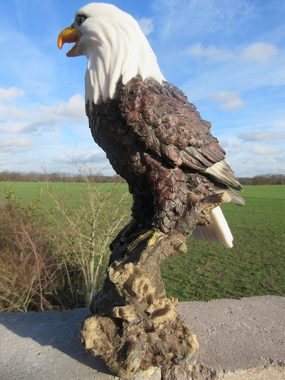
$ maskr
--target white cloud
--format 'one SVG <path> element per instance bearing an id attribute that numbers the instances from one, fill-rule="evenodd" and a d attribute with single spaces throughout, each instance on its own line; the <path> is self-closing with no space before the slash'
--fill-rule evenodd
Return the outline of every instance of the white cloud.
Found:
<path id="1" fill-rule="evenodd" d="M 279 149 L 281 148 L 269 146 L 264 146 L 258 145 L 253 147 L 253 153 L 259 155 L 270 155 L 279 153 L 283 150 Z"/>
<path id="2" fill-rule="evenodd" d="M 71 166 L 85 164 L 98 164 L 98 163 L 102 164 L 102 163 L 106 165 L 108 162 L 106 158 L 106 154 L 102 150 L 98 151 L 93 151 L 77 153 L 75 153 L 77 154 L 72 156 L 64 154 L 59 155 L 59 157 L 55 160 L 59 163 L 71 165 Z"/>
<path id="3" fill-rule="evenodd" d="M 0 105 L 0 117 L 1 123 L 0 130 L 7 132 L 34 133 L 49 131 L 57 126 L 61 123 L 72 125 L 87 124 L 87 119 L 85 113 L 85 99 L 79 94 L 75 94 L 66 101 L 60 101 L 53 104 L 47 105 L 29 104 L 29 106 L 18 106 L 11 104 Z"/>
<path id="4" fill-rule="evenodd" d="M 26 119 L 29 118 L 30 114 L 26 108 L 24 107 L 18 106 L 11 104 L 6 104 L 6 103 L 0 105 L 0 118 L 2 122 L 9 125 L 13 122 L 13 125 L 16 120 L 21 121 Z M 1 131 L 4 128 L 0 128 Z"/>
<path id="5" fill-rule="evenodd" d="M 277 48 L 272 44 L 267 43 L 263 42 L 258 42 L 253 44 L 252 44 L 242 50 L 240 54 L 240 58 L 245 61 L 250 62 L 254 61 L 264 63 L 270 60 L 277 52 Z"/>
<path id="6" fill-rule="evenodd" d="M 205 47 L 201 43 L 197 43 L 191 46 L 185 50 L 185 53 L 190 56 L 199 58 L 203 58 L 210 61 L 223 61 L 234 60 L 244 62 L 246 63 L 251 62 L 259 62 L 264 63 L 269 61 L 272 57 L 278 53 L 278 49 L 272 44 L 267 43 L 263 42 L 258 42 L 250 45 L 246 47 L 241 50 L 236 48 L 232 50 L 226 49 L 221 48 L 213 46 Z"/>
<path id="7" fill-rule="evenodd" d="M 196 43 L 190 47 L 185 50 L 185 53 L 190 56 L 201 58 L 205 58 L 209 60 L 218 61 L 224 61 L 233 58 L 233 53 L 226 49 L 217 48 L 213 46 L 207 47 L 203 47 L 201 43 Z"/>
<path id="8" fill-rule="evenodd" d="M 279 158 L 267 156 L 266 160 L 262 160 L 261 156 L 255 155 L 247 155 L 231 160 L 231 166 L 237 174 L 241 177 L 249 177 L 261 174 L 281 174 L 285 172 L 285 165 L 284 156 L 281 163 Z"/>
<path id="9" fill-rule="evenodd" d="M 54 122 L 61 121 L 72 123 L 77 123 L 86 122 L 85 107 L 85 100 L 80 94 L 76 94 L 72 96 L 66 101 L 61 101 L 51 105 L 44 105 L 39 108 L 39 111 L 43 119 L 47 118 Z"/>
<path id="10" fill-rule="evenodd" d="M 11 87 L 9 88 L 0 88 L 0 100 L 9 100 L 17 97 L 21 97 L 24 96 L 24 91 L 16 87 Z"/>
<path id="11" fill-rule="evenodd" d="M 65 100 L 59 101 L 49 104 L 28 103 L 26 98 L 22 105 L 10 104 L 0 104 L 0 170 L 43 171 L 45 167 L 47 171 L 55 171 L 72 172 L 83 169 L 88 166 L 95 172 L 106 172 L 114 174 L 105 155 L 99 147 L 94 143 L 88 126 L 88 122 L 85 112 L 85 100 L 81 95 L 76 94 Z"/>
<path id="12" fill-rule="evenodd" d="M 221 145 L 228 155 L 239 155 L 239 154 L 244 152 L 244 147 L 240 140 L 237 138 L 231 135 L 231 136 L 225 139 L 226 138 L 221 137 L 220 142 Z"/>
<path id="13" fill-rule="evenodd" d="M 214 94 L 220 91 L 221 87 L 225 92 L 237 92 L 241 94 L 247 91 L 257 90 L 268 86 L 280 87 L 285 85 L 285 53 L 281 49 L 265 64 L 259 64 L 262 62 L 250 61 L 246 61 L 239 59 L 240 55 L 236 55 L 237 58 L 221 62 L 218 64 L 207 65 L 206 70 L 204 65 L 199 66 L 193 62 L 195 68 L 194 75 L 191 76 L 189 82 L 184 85 L 183 89 L 187 94 L 191 94 L 192 101 L 209 98 L 209 94 Z M 263 88 L 260 96 L 263 94 L 265 99 L 266 95 Z M 271 105 L 272 100 L 268 101 Z"/>
<path id="14" fill-rule="evenodd" d="M 245 106 L 245 102 L 243 101 L 238 93 L 232 92 L 226 92 L 222 91 L 212 95 L 211 98 L 221 103 L 221 108 L 225 110 L 234 110 L 242 108 Z"/>
<path id="15" fill-rule="evenodd" d="M 65 153 L 62 153 L 53 159 L 51 162 L 52 167 L 57 171 L 85 173 L 91 173 L 96 174 L 103 173 L 107 175 L 114 175 L 115 173 L 106 157 L 106 154 L 99 148 L 94 145 L 94 149 L 92 151 L 86 147 L 83 151 L 82 148 L 74 154 L 71 155 L 67 149 Z"/>
<path id="16" fill-rule="evenodd" d="M 152 33 L 154 29 L 153 20 L 151 18 L 147 18 L 143 17 L 138 20 L 138 22 L 142 30 L 146 36 L 147 36 Z"/>
<path id="17" fill-rule="evenodd" d="M 278 105 L 276 109 L 270 110 L 265 107 L 256 113 L 256 109 L 252 113 L 250 107 L 234 115 L 216 113 L 212 119 L 213 126 L 212 132 L 219 140 L 221 145 L 227 153 L 226 157 L 227 161 L 238 176 L 247 177 L 251 177 L 258 174 L 275 173 L 285 174 L 285 155 L 284 151 L 285 129 L 284 118 L 280 113 Z"/>
<path id="18" fill-rule="evenodd" d="M 285 130 L 280 128 L 281 129 L 272 130 L 272 128 L 269 129 L 271 130 L 265 131 L 252 131 L 242 132 L 238 135 L 242 140 L 247 142 L 264 141 L 282 141 L 285 137 Z M 283 127 L 284 129 L 285 127 L 285 122 Z"/>
<path id="19" fill-rule="evenodd" d="M 0 157 L 5 156 L 17 153 L 20 151 L 21 153 L 24 151 L 28 151 L 33 148 L 33 144 L 31 140 L 27 138 L 19 138 L 15 139 L 10 136 L 2 138 L 1 137 L 0 146 Z"/>

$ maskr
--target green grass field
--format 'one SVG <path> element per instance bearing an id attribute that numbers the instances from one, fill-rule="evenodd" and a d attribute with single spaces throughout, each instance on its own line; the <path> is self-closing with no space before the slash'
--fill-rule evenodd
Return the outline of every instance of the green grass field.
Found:
<path id="1" fill-rule="evenodd" d="M 272 294 L 285 296 L 285 186 L 269 186 L 246 186 L 243 195 L 247 202 L 245 207 L 225 205 L 223 209 L 234 236 L 234 249 L 226 249 L 217 243 L 199 242 L 189 238 L 187 253 L 174 255 L 163 264 L 162 272 L 168 294 L 181 300 L 207 300 L 215 298 L 234 298 L 257 295 Z M 0 186 L 0 198 L 5 199 L 6 192 L 14 192 L 22 202 L 31 202 L 42 191 L 42 202 L 44 207 L 53 207 L 52 197 L 48 195 L 47 189 L 62 198 L 73 208 L 78 207 L 84 200 L 83 193 L 87 185 L 83 183 L 36 183 L 14 182 L 16 183 L 2 182 Z M 107 194 L 109 190 L 113 189 L 110 201 L 115 202 L 128 190 L 126 184 L 98 184 L 98 189 Z M 131 200 L 128 196 L 122 206 L 130 208 Z"/>

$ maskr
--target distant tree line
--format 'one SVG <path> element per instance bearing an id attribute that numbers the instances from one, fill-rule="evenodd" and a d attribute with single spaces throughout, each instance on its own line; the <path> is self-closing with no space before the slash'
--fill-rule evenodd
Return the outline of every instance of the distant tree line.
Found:
<path id="1" fill-rule="evenodd" d="M 18 172 L 13 172 L 5 171 L 0 173 L 0 181 L 3 182 L 7 181 L 18 182 L 84 182 L 88 181 L 97 182 L 112 182 L 116 183 L 120 182 L 124 182 L 123 178 L 117 175 L 111 176 L 107 176 L 99 174 L 79 174 L 73 175 L 75 174 L 61 173 L 47 173 L 43 174 L 35 172 L 24 173 Z"/>
<path id="2" fill-rule="evenodd" d="M 251 178 L 239 178 L 241 184 L 250 185 L 268 185 L 266 184 L 273 185 L 284 185 L 285 183 L 285 175 L 281 174 L 267 174 L 265 175 L 258 175 Z"/>
<path id="3" fill-rule="evenodd" d="M 23 182 L 86 182 L 86 180 L 94 182 L 109 182 L 113 183 L 124 182 L 124 179 L 118 175 L 111 176 L 107 176 L 99 174 L 91 174 L 85 175 L 81 174 L 55 173 L 42 174 L 34 172 L 25 173 L 4 171 L 5 172 L 0 172 L 0 181 L 2 182 L 6 181 Z M 241 183 L 247 185 L 263 185 L 268 184 L 272 185 L 285 184 L 285 175 L 281 174 L 265 174 L 263 175 L 259 175 L 252 177 L 245 177 L 239 178 Z"/>

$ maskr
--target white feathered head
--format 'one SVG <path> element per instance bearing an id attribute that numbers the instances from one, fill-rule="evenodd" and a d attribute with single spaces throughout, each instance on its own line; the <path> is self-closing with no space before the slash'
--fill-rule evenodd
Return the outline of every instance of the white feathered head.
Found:
<path id="1" fill-rule="evenodd" d="M 114 5 L 102 3 L 91 3 L 81 8 L 76 14 L 74 23 L 70 27 L 63 30 L 58 37 L 58 45 L 60 49 L 65 42 L 74 42 L 76 43 L 66 55 L 72 57 L 82 55 L 87 55 L 88 65 L 85 79 L 86 83 L 86 100 L 95 102 L 95 104 L 110 98 L 114 98 L 117 82 L 121 78 L 124 85 L 136 75 L 140 75 L 144 79 L 150 77 L 161 83 L 164 79 L 157 62 L 156 57 L 146 38 L 137 22 L 133 17 L 119 9 Z"/>

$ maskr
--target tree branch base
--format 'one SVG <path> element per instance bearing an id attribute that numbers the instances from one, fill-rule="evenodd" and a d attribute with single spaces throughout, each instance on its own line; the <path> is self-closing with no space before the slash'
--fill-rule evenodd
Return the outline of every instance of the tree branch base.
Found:
<path id="1" fill-rule="evenodd" d="M 175 232 L 167 235 L 144 226 L 134 228 L 132 223 L 130 235 L 128 225 L 111 244 L 112 250 L 107 275 L 103 288 L 93 299 L 91 306 L 92 315 L 85 320 L 80 333 L 81 340 L 85 347 L 91 354 L 102 358 L 112 373 L 122 378 L 133 378 L 138 374 L 148 374 L 155 368 L 161 368 L 162 380 L 182 380 L 182 372 L 185 379 L 191 379 L 191 371 L 190 358 L 198 347 L 197 341 L 176 310 L 177 300 L 173 298 L 168 298 L 160 275 L 160 265 L 161 261 L 175 252 L 185 248 L 186 234 Z M 207 222 L 207 216 L 210 211 L 219 204 L 228 201 L 221 195 L 207 197 L 197 202 L 190 210 L 187 221 L 188 231 L 192 232 L 197 223 Z"/>
<path id="2" fill-rule="evenodd" d="M 147 371 L 154 367 L 170 368 L 186 360 L 194 353 L 198 346 L 195 336 L 190 331 L 176 310 L 177 300 L 173 298 L 167 298 L 160 274 L 159 265 L 161 258 L 161 252 L 171 254 L 185 238 L 181 236 L 173 236 L 172 239 L 163 234 L 156 233 L 155 244 L 150 245 L 149 241 L 154 240 L 147 237 L 145 242 L 141 241 L 131 253 L 127 250 L 127 243 L 123 250 L 121 246 L 115 248 L 112 255 L 113 262 L 109 266 L 106 280 L 102 291 L 95 296 L 91 308 L 94 315 L 86 319 L 80 333 L 82 342 L 87 350 L 94 356 L 100 356 L 104 360 L 111 372 L 123 378 L 131 378 L 139 373 Z"/>

